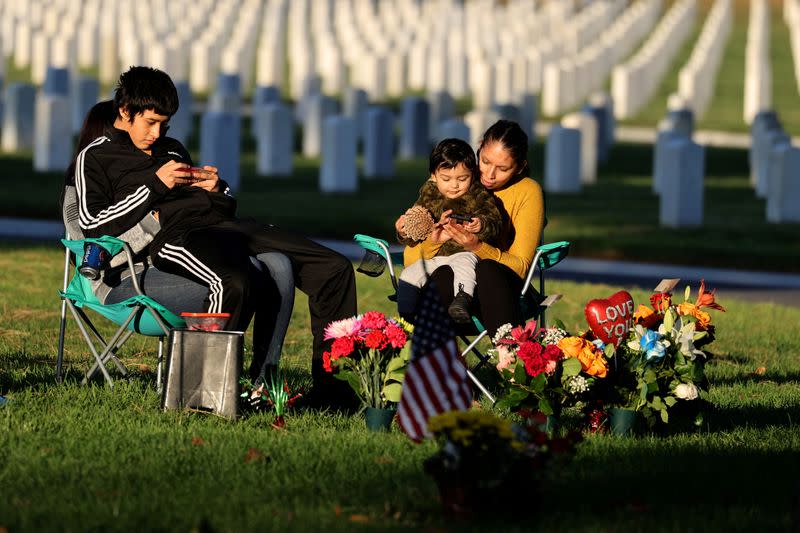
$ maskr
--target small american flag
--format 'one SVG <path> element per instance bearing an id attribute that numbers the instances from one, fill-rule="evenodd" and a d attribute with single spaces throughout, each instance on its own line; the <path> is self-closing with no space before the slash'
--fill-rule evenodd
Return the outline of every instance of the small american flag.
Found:
<path id="1" fill-rule="evenodd" d="M 412 440 L 419 441 L 428 434 L 428 421 L 430 417 L 452 410 L 467 410 L 471 404 L 472 392 L 467 380 L 467 370 L 458 351 L 455 332 L 450 318 L 446 313 L 432 282 L 425 287 L 419 301 L 413 339 L 411 360 L 407 369 L 398 411 L 399 425 Z"/>

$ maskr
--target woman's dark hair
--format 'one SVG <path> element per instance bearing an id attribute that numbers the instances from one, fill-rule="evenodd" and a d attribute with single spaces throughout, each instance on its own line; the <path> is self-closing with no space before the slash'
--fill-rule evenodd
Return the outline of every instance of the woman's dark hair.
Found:
<path id="1" fill-rule="evenodd" d="M 170 117 L 178 110 L 179 104 L 178 94 L 174 84 L 168 74 L 158 69 L 142 66 L 133 66 L 127 71 L 120 75 L 115 92 L 114 99 L 115 110 L 126 109 L 131 123 L 136 115 L 148 110 L 152 110 L 158 114 Z"/>
<path id="2" fill-rule="evenodd" d="M 74 175 L 77 157 L 80 152 L 93 141 L 99 137 L 103 136 L 112 127 L 116 117 L 116 109 L 112 100 L 105 100 L 94 105 L 87 113 L 78 135 L 77 143 L 73 158 L 65 176 L 65 185 L 74 185 Z"/>
<path id="3" fill-rule="evenodd" d="M 499 120 L 487 129 L 480 144 L 478 151 L 478 157 L 480 154 L 480 150 L 488 144 L 495 142 L 500 143 L 510 154 L 517 168 L 517 175 L 524 176 L 528 174 L 528 162 L 527 158 L 528 146 L 528 137 L 517 122 L 506 120 Z"/>
<path id="4" fill-rule="evenodd" d="M 431 175 L 441 168 L 447 169 L 451 169 L 455 167 L 459 164 L 463 164 L 469 170 L 473 177 L 478 176 L 478 167 L 475 153 L 471 146 L 466 142 L 460 139 L 454 138 L 447 138 L 438 143 L 431 153 L 429 160 L 429 171 Z"/>

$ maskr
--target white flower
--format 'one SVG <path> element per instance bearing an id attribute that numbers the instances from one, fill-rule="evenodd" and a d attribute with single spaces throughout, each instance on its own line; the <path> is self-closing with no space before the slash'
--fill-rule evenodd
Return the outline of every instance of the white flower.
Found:
<path id="1" fill-rule="evenodd" d="M 495 336 L 492 339 L 493 344 L 497 345 L 496 344 L 510 333 L 513 328 L 513 326 L 509 323 L 502 325 L 497 329 Z"/>
<path id="2" fill-rule="evenodd" d="M 676 397 L 681 399 L 688 400 L 695 400 L 698 396 L 698 390 L 696 386 L 692 384 L 680 383 L 682 384 L 677 385 L 674 392 Z"/>
<path id="3" fill-rule="evenodd" d="M 557 327 L 551 327 L 546 329 L 543 335 L 542 340 L 542 344 L 547 345 L 553 344 L 557 344 L 559 341 L 568 336 L 567 332 Z"/>
<path id="4" fill-rule="evenodd" d="M 579 394 L 587 391 L 589 387 L 587 380 L 581 375 L 578 375 L 571 378 L 567 383 L 567 389 L 569 393 L 574 394 Z"/>

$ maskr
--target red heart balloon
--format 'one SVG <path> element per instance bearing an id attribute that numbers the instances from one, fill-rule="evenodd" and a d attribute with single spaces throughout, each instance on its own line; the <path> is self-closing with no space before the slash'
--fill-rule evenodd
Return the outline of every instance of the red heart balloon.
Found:
<path id="1" fill-rule="evenodd" d="M 634 310 L 634 304 L 632 296 L 626 291 L 619 291 L 607 299 L 594 299 L 588 302 L 585 308 L 585 314 L 587 322 L 592 332 L 605 343 L 617 346 L 626 335 L 632 322 Z"/>

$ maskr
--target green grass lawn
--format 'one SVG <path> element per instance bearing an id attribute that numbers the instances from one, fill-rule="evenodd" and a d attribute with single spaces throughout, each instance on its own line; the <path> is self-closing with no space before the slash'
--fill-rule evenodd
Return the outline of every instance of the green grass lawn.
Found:
<path id="1" fill-rule="evenodd" d="M 159 398 L 154 389 L 155 341 L 133 337 L 120 356 L 134 373 L 112 391 L 98 383 L 85 388 L 75 384 L 87 367 L 89 356 L 72 321 L 68 324 L 66 385 L 54 385 L 53 372 L 57 343 L 61 252 L 54 246 L 1 245 L 0 250 L 0 392 L 11 400 L 0 412 L 0 527 L 12 532 L 37 530 L 92 531 L 162 530 L 167 531 L 339 530 L 688 531 L 788 531 L 793 500 L 800 496 L 800 434 L 796 422 L 800 416 L 800 344 L 789 325 L 800 322 L 799 309 L 735 301 L 718 292 L 717 299 L 729 312 L 714 314 L 718 339 L 712 348 L 717 356 L 708 367 L 714 409 L 699 432 L 624 438 L 588 435 L 571 464 L 557 470 L 541 488 L 544 495 L 508 494 L 508 506 L 530 509 L 528 518 L 512 521 L 506 508 L 485 520 L 454 522 L 441 517 L 434 482 L 422 472 L 422 460 L 433 453 L 433 444 L 414 445 L 396 429 L 386 435 L 365 432 L 363 418 L 310 412 L 290 413 L 287 431 L 270 430 L 271 414 L 256 414 L 232 423 L 211 415 L 159 411 Z M 548 313 L 574 331 L 584 330 L 583 307 L 589 299 L 611 295 L 618 287 L 551 281 L 547 287 L 566 296 Z M 305 298 L 299 295 L 282 361 L 298 383 L 308 383 L 310 336 Z M 358 277 L 359 309 L 392 312 L 387 279 Z M 634 301 L 643 303 L 649 294 L 634 289 Z"/>

